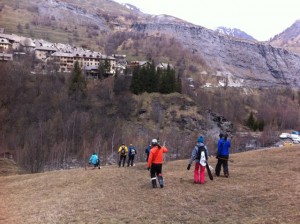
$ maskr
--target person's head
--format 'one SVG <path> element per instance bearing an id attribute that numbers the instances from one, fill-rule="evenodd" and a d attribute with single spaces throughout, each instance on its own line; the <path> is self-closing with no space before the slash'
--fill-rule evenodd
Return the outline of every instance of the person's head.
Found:
<path id="1" fill-rule="evenodd" d="M 226 134 L 225 132 L 224 139 L 227 140 L 228 136 L 227 132 Z"/>
<path id="2" fill-rule="evenodd" d="M 132 146 L 132 144 L 129 145 Z"/>
<path id="3" fill-rule="evenodd" d="M 93 152 L 93 155 L 96 155 L 96 152 Z"/>
<path id="4" fill-rule="evenodd" d="M 200 136 L 197 140 L 198 143 L 204 143 L 204 139 L 203 136 Z"/>
<path id="5" fill-rule="evenodd" d="M 220 139 L 223 138 L 224 138 L 224 134 L 222 133 L 219 134 Z"/>
<path id="6" fill-rule="evenodd" d="M 153 146 L 157 145 L 158 143 L 157 139 L 152 139 L 151 144 Z"/>

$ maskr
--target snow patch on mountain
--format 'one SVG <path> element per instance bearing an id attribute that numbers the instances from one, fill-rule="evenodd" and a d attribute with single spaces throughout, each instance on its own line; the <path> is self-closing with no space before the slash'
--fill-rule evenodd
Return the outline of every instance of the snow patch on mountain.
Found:
<path id="1" fill-rule="evenodd" d="M 229 28 L 223 27 L 219 27 L 215 30 L 220 34 L 230 36 L 237 38 L 245 39 L 247 40 L 256 41 L 256 39 L 251 36 L 243 31 L 240 30 L 236 28 Z"/>

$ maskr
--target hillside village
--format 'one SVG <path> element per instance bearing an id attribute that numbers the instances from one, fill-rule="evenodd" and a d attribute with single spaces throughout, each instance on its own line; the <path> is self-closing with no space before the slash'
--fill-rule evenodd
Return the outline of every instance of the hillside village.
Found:
<path id="1" fill-rule="evenodd" d="M 146 65 L 151 62 L 145 61 L 132 61 L 127 64 L 126 55 L 122 55 L 114 54 L 110 56 L 79 47 L 75 47 L 68 44 L 57 43 L 53 43 L 40 39 L 33 39 L 13 34 L 4 34 L 4 29 L 0 29 L 0 61 L 5 62 L 11 61 L 15 58 L 24 56 L 26 53 L 33 52 L 37 62 L 33 72 L 39 72 L 46 73 L 46 64 L 53 64 L 55 67 L 57 72 L 71 72 L 76 61 L 78 61 L 81 68 L 83 70 L 87 77 L 99 77 L 99 67 L 101 64 L 105 66 L 105 76 L 112 76 L 122 74 L 132 71 L 133 68 L 139 66 L 141 67 Z M 155 68 L 166 69 L 168 65 L 167 63 L 159 63 Z"/>

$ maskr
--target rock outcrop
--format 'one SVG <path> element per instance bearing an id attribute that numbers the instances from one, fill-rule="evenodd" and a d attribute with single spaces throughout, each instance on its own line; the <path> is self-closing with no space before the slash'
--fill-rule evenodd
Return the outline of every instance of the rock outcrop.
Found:
<path id="1" fill-rule="evenodd" d="M 146 23 L 137 23 L 132 26 L 132 30 L 149 34 L 163 33 L 177 38 L 184 46 L 197 54 L 206 61 L 206 62 L 214 71 L 218 71 L 222 74 L 229 74 L 238 79 L 244 79 L 243 85 L 251 87 L 269 87 L 277 85 L 287 85 L 293 87 L 300 87 L 300 56 L 281 48 L 273 47 L 267 43 L 243 40 L 221 35 L 216 32 L 200 26 L 165 23 L 166 24 Z"/>

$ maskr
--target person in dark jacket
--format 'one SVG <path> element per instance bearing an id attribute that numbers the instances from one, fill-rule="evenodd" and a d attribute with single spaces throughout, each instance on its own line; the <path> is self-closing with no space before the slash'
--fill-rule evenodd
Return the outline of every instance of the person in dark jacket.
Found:
<path id="1" fill-rule="evenodd" d="M 94 152 L 91 156 L 89 160 L 89 164 L 93 165 L 94 166 L 93 168 L 94 170 L 97 166 L 99 170 L 101 168 L 100 165 L 100 161 L 98 155 Z"/>
<path id="2" fill-rule="evenodd" d="M 147 163 L 148 161 L 148 160 L 151 148 L 151 145 L 150 145 L 145 149 L 146 157 L 147 155 L 146 160 Z"/>
<path id="3" fill-rule="evenodd" d="M 127 166 L 133 166 L 135 156 L 137 153 L 137 151 L 135 147 L 131 144 L 130 145 L 128 148 L 128 161 Z"/>
<path id="4" fill-rule="evenodd" d="M 190 170 L 191 165 L 194 160 L 195 160 L 194 179 L 194 183 L 197 184 L 204 184 L 205 182 L 205 171 L 206 165 L 208 158 L 208 150 L 206 145 L 204 145 L 204 140 L 203 136 L 200 136 L 197 141 L 197 143 L 192 152 L 192 153 L 187 169 Z M 200 176 L 199 173 L 199 169 L 200 171 Z"/>
<path id="5" fill-rule="evenodd" d="M 216 157 L 218 160 L 215 170 L 215 172 L 216 176 L 220 176 L 221 167 L 223 166 L 223 170 L 224 174 L 225 177 L 229 177 L 228 161 L 229 159 L 229 150 L 231 146 L 230 139 L 229 141 L 228 136 L 226 133 L 225 135 L 221 133 L 219 136 L 220 138 L 218 142 L 218 149 Z"/>

